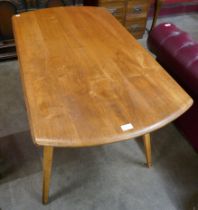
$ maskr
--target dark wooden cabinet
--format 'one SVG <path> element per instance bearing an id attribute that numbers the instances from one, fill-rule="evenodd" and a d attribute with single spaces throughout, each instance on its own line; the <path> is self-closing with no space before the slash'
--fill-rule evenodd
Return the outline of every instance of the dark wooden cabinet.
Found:
<path id="1" fill-rule="evenodd" d="M 113 15 L 132 33 L 135 38 L 141 38 L 145 32 L 147 16 L 151 1 L 152 0 L 84 0 L 84 4 L 87 5 L 91 5 L 104 7 Z"/>
<path id="2" fill-rule="evenodd" d="M 5 59 L 16 58 L 16 50 L 13 36 L 12 27 L 11 17 L 16 14 L 19 13 L 32 10 L 50 7 L 69 5 L 71 5 L 78 1 L 70 0 L 20 0 L 0 0 L 0 61 L 5 60 Z"/>
<path id="3" fill-rule="evenodd" d="M 15 46 L 13 39 L 12 27 L 11 20 L 12 15 L 16 14 L 17 10 L 17 7 L 16 2 L 4 1 L 0 1 L 0 60 L 16 57 L 16 53 Z"/>

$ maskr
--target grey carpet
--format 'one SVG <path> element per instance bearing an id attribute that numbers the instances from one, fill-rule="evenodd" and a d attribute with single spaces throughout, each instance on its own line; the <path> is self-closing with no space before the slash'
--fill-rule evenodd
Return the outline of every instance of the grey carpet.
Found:
<path id="1" fill-rule="evenodd" d="M 8 62 L 0 63 L 0 155 L 4 158 L 4 163 L 0 163 L 0 168 L 6 167 L 7 171 L 0 180 L 0 209 L 5 210 L 39 210 L 46 209 L 53 210 L 57 209 L 62 210 L 171 210 L 197 210 L 198 206 L 198 156 L 180 133 L 176 129 L 173 125 L 169 125 L 152 134 L 153 168 L 147 169 L 144 164 L 145 160 L 143 146 L 141 139 L 128 141 L 114 144 L 91 148 L 75 149 L 56 149 L 54 160 L 50 194 L 50 201 L 48 205 L 41 205 L 42 173 L 42 150 L 33 144 L 30 136 L 24 104 L 18 70 L 18 65 L 17 61 Z M 191 20 L 196 16 L 186 16 L 191 24 L 196 24 Z M 145 46 L 145 38 L 139 41 Z"/>

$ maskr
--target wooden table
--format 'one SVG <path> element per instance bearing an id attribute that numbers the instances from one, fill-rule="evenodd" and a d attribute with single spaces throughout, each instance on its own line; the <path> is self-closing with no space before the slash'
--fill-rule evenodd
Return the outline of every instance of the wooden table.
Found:
<path id="1" fill-rule="evenodd" d="M 151 166 L 151 150 L 149 133 L 167 124 L 185 112 L 192 104 L 192 100 L 152 57 L 146 50 L 142 48 L 126 29 L 110 14 L 101 8 L 87 7 L 60 7 L 29 12 L 13 16 L 14 32 L 20 64 L 20 70 L 31 132 L 35 144 L 44 147 L 43 170 L 43 202 L 47 204 L 54 147 L 83 147 L 101 145 L 131 139 L 139 136 L 143 136 L 146 151 L 147 165 Z"/>

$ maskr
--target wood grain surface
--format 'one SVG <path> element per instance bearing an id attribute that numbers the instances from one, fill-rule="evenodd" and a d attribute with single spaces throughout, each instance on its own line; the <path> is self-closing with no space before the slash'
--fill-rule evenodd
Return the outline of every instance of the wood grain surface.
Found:
<path id="1" fill-rule="evenodd" d="M 77 147 L 98 145 L 120 141 L 143 135 L 160 128 L 184 113 L 192 105 L 192 100 L 184 91 L 165 71 L 152 57 L 146 50 L 142 48 L 126 29 L 110 14 L 102 8 L 90 7 L 59 7 L 57 8 L 45 9 L 24 13 L 13 17 L 13 22 L 15 37 L 20 64 L 20 69 L 29 121 L 34 142 L 39 145 L 62 147 Z M 125 131 L 121 129 L 121 125 L 132 123 L 133 128 Z"/>

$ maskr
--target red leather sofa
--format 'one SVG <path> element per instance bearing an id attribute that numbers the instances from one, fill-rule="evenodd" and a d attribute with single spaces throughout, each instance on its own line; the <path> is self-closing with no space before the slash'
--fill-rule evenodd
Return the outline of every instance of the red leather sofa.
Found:
<path id="1" fill-rule="evenodd" d="M 149 36 L 147 44 L 149 49 L 156 55 L 156 59 L 190 95 L 193 98 L 194 102 L 193 106 L 183 115 L 175 121 L 176 126 L 180 129 L 186 138 L 195 149 L 198 152 L 198 43 L 191 38 L 189 34 L 183 31 L 178 28 L 173 24 L 169 23 L 163 23 L 154 28 L 151 32 Z"/>
<path id="2" fill-rule="evenodd" d="M 197 12 L 198 10 L 198 0 L 152 0 L 152 2 L 153 4 L 157 2 L 160 8 L 158 9 L 160 10 L 158 15 L 161 16 L 174 15 L 179 14 L 183 14 L 191 12 Z M 151 9 L 151 13 L 149 14 L 152 14 L 153 7 Z"/>
<path id="3" fill-rule="evenodd" d="M 197 12 L 198 10 L 198 0 L 163 0 L 162 3 L 160 13 L 159 15 L 163 16 L 165 15 L 169 15 L 182 14 L 190 12 Z"/>

